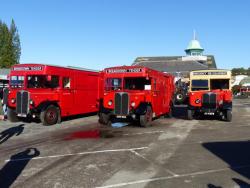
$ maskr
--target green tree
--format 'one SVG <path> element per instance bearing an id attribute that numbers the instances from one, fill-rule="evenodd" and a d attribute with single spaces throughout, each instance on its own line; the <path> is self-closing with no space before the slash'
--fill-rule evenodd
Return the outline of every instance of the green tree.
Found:
<path id="1" fill-rule="evenodd" d="M 18 64 L 19 62 L 20 57 L 21 53 L 20 41 L 17 29 L 13 20 L 12 21 L 10 28 L 8 28 L 7 24 L 3 23 L 0 19 L 0 68 L 8 68 L 15 64 Z"/>
<path id="2" fill-rule="evenodd" d="M 10 27 L 10 33 L 12 38 L 11 41 L 12 39 L 13 52 L 14 60 L 15 60 L 14 64 L 18 64 L 20 59 L 21 51 L 20 41 L 18 32 L 17 28 L 13 19 L 12 20 Z"/>

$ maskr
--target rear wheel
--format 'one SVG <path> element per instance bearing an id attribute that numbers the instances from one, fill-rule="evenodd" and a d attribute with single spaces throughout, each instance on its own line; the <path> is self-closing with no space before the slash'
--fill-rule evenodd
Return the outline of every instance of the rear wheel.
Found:
<path id="1" fill-rule="evenodd" d="M 144 115 L 140 115 L 140 125 L 143 127 L 147 127 L 151 126 L 153 116 L 152 109 L 150 106 L 147 106 L 146 113 Z"/>
<path id="2" fill-rule="evenodd" d="M 10 122 L 16 122 L 20 121 L 19 118 L 18 118 L 16 113 L 15 110 L 14 110 L 10 108 L 8 108 L 7 111 L 7 117 Z"/>
<path id="3" fill-rule="evenodd" d="M 106 125 L 109 125 L 110 123 L 110 115 L 105 113 L 99 113 L 99 123 Z"/>
<path id="4" fill-rule="evenodd" d="M 229 122 L 233 121 L 232 120 L 232 110 L 226 110 L 225 116 L 226 114 L 226 119 L 225 120 Z"/>
<path id="5" fill-rule="evenodd" d="M 43 110 L 42 111 L 40 115 L 40 119 L 42 123 L 42 124 L 47 126 L 49 125 L 53 125 L 57 123 L 61 118 L 60 117 L 60 112 L 59 108 L 53 105 L 49 105 L 48 107 Z"/>
<path id="6" fill-rule="evenodd" d="M 193 118 L 193 114 L 194 114 L 193 110 L 188 109 L 187 112 L 187 118 L 188 120 L 192 120 Z"/>
<path id="7" fill-rule="evenodd" d="M 170 105 L 170 107 L 169 111 L 165 116 L 165 118 L 172 118 L 173 116 L 173 105 Z"/>

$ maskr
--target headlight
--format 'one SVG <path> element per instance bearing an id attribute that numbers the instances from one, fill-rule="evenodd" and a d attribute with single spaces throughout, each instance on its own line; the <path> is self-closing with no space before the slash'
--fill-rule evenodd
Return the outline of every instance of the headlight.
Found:
<path id="1" fill-rule="evenodd" d="M 34 101 L 32 100 L 30 100 L 30 105 L 34 105 Z"/>
<path id="2" fill-rule="evenodd" d="M 133 107 L 135 107 L 135 102 L 132 102 L 131 105 Z"/>
<path id="3" fill-rule="evenodd" d="M 109 107 L 110 106 L 112 105 L 112 101 L 111 99 L 108 103 Z"/>
<path id="4" fill-rule="evenodd" d="M 11 100 L 12 105 L 13 104 L 15 103 L 15 99 L 13 97 Z"/>
<path id="5" fill-rule="evenodd" d="M 200 99 L 196 99 L 195 102 L 197 104 L 201 103 L 200 102 Z"/>

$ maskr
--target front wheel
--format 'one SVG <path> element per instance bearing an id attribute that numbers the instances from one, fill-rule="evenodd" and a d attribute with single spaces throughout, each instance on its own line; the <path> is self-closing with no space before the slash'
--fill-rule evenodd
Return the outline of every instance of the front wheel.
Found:
<path id="1" fill-rule="evenodd" d="M 7 117 L 10 122 L 16 122 L 20 121 L 19 118 L 18 118 L 16 113 L 15 110 L 14 110 L 10 108 L 8 108 L 7 111 Z"/>
<path id="2" fill-rule="evenodd" d="M 49 105 L 48 107 L 43 110 L 42 111 L 40 115 L 40 119 L 42 123 L 42 124 L 47 126 L 49 125 L 53 125 L 57 123 L 60 118 L 60 111 L 57 107 L 53 105 Z"/>
<path id="3" fill-rule="evenodd" d="M 108 125 L 110 121 L 110 115 L 105 113 L 99 113 L 99 123 L 106 125 Z"/>
<path id="4" fill-rule="evenodd" d="M 225 120 L 229 122 L 233 121 L 232 120 L 232 110 L 226 110 L 226 119 Z"/>
<path id="5" fill-rule="evenodd" d="M 140 115 L 140 125 L 143 127 L 147 127 L 151 126 L 152 121 L 153 117 L 152 108 L 149 106 L 147 106 L 146 113 L 144 115 Z"/>
<path id="6" fill-rule="evenodd" d="M 188 120 L 192 120 L 193 118 L 193 114 L 194 114 L 193 110 L 188 109 L 187 112 L 187 118 Z"/>

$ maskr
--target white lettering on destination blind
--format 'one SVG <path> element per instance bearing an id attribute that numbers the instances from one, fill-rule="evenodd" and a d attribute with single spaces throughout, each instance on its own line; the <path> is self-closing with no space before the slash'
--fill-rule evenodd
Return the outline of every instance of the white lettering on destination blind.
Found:
<path id="1" fill-rule="evenodd" d="M 193 75 L 227 75 L 227 72 L 193 72 Z"/>
<path id="2" fill-rule="evenodd" d="M 142 72 L 142 69 L 140 68 L 136 68 L 132 69 L 108 69 L 107 68 L 106 73 L 133 73 Z"/>
<path id="3" fill-rule="evenodd" d="M 37 66 L 33 67 L 13 67 L 13 70 L 16 71 L 41 71 L 42 69 L 42 67 L 40 66 Z"/>

